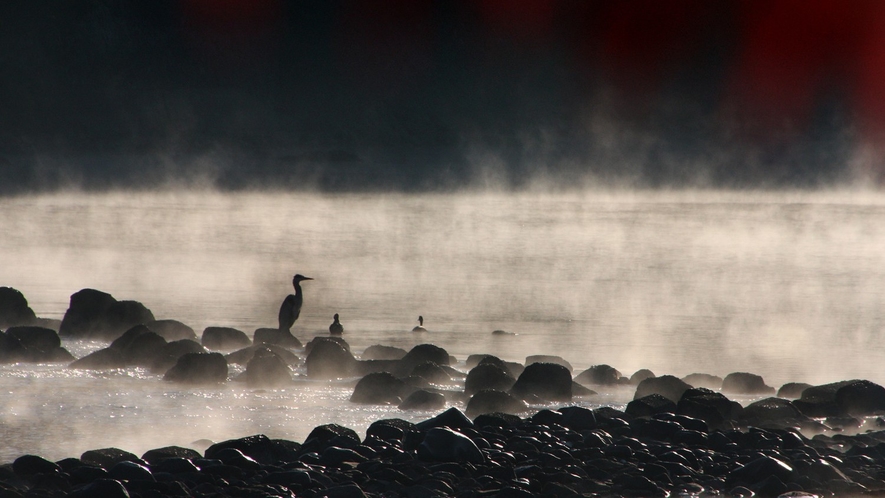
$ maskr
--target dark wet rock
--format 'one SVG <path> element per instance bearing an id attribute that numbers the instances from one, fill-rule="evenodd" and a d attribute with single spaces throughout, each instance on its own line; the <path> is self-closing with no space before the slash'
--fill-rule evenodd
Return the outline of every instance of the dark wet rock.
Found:
<path id="1" fill-rule="evenodd" d="M 530 397 L 534 396 L 547 401 L 572 401 L 572 380 L 570 372 L 566 367 L 553 363 L 532 363 L 526 367 L 511 389 L 511 394 L 524 400 Z"/>
<path id="2" fill-rule="evenodd" d="M 776 396 L 780 398 L 784 398 L 795 399 L 800 398 L 805 389 L 813 386 L 809 384 L 805 383 L 790 382 L 783 385 L 777 392 Z"/>
<path id="3" fill-rule="evenodd" d="M 51 329 L 35 326 L 13 326 L 6 329 L 6 334 L 16 338 L 24 348 L 41 351 L 50 351 L 61 347 L 61 342 L 57 332 Z"/>
<path id="4" fill-rule="evenodd" d="M 416 424 L 416 428 L 420 430 L 425 430 L 437 427 L 446 427 L 457 430 L 464 429 L 473 429 L 473 422 L 467 416 L 456 407 L 452 407 L 436 416 Z"/>
<path id="5" fill-rule="evenodd" d="M 316 336 L 304 345 L 304 354 L 308 356 L 315 346 L 321 343 L 326 343 L 330 342 L 338 345 L 344 348 L 348 353 L 352 353 L 349 343 L 342 337 L 338 336 Z"/>
<path id="6" fill-rule="evenodd" d="M 596 429 L 598 424 L 594 412 L 587 408 L 574 406 L 559 408 L 559 412 L 563 414 L 562 421 L 562 425 L 568 428 L 576 431 L 580 431 Z"/>
<path id="7" fill-rule="evenodd" d="M 398 360 L 356 360 L 354 370 L 354 375 L 363 376 L 372 373 L 377 373 L 382 372 L 393 373 L 401 371 Z"/>
<path id="8" fill-rule="evenodd" d="M 24 347 L 18 339 L 3 332 L 0 332 L 0 363 L 15 363 L 25 361 L 27 353 Z"/>
<path id="9" fill-rule="evenodd" d="M 522 424 L 522 419 L 516 415 L 496 412 L 479 415 L 472 421 L 477 429 L 492 428 L 490 427 L 501 428 L 513 428 Z"/>
<path id="10" fill-rule="evenodd" d="M 37 318 L 34 312 L 29 306 L 28 302 L 24 295 L 18 290 L 10 287 L 0 287 L 0 330 L 4 330 L 10 327 L 34 325 L 37 323 Z"/>
<path id="11" fill-rule="evenodd" d="M 632 417 L 648 417 L 660 413 L 676 411 L 676 403 L 669 399 L 659 394 L 651 394 L 641 398 L 633 400 L 627 404 L 625 412 Z"/>
<path id="12" fill-rule="evenodd" d="M 272 344 L 290 348 L 302 348 L 303 346 L 300 340 L 293 335 L 287 330 L 283 330 L 272 328 L 259 328 L 254 331 L 253 338 L 253 343 L 257 345 L 260 344 Z"/>
<path id="13" fill-rule="evenodd" d="M 254 345 L 226 354 L 225 357 L 229 364 L 236 364 L 246 366 L 258 350 L 268 350 L 280 357 L 287 365 L 293 368 L 297 368 L 301 362 L 297 355 L 284 347 L 277 345 L 264 343 Z"/>
<path id="14" fill-rule="evenodd" d="M 838 389 L 834 396 L 836 404 L 848 415 L 857 416 L 875 415 L 885 412 L 885 387 L 866 380 L 853 380 Z"/>
<path id="15" fill-rule="evenodd" d="M 608 365 L 603 364 L 592 366 L 576 376 L 574 380 L 580 384 L 589 385 L 613 386 L 618 384 L 622 376 L 621 372 L 614 368 Z"/>
<path id="16" fill-rule="evenodd" d="M 354 448 L 360 444 L 360 439 L 356 432 L 351 429 L 335 424 L 326 424 L 314 428 L 305 440 L 301 448 L 302 453 L 312 452 L 321 453 L 328 447 L 333 446 L 348 448 Z"/>
<path id="17" fill-rule="evenodd" d="M 212 454 L 212 458 L 219 460 L 225 465 L 236 467 L 242 470 L 256 470 L 261 468 L 261 464 L 257 461 L 249 456 L 245 455 L 241 450 L 231 447 L 216 449 Z"/>
<path id="18" fill-rule="evenodd" d="M 657 377 L 651 370 L 647 369 L 640 369 L 633 374 L 629 379 L 629 383 L 632 385 L 637 385 L 645 379 Z"/>
<path id="19" fill-rule="evenodd" d="M 150 371 L 157 373 L 164 373 L 174 366 L 180 357 L 188 353 L 207 353 L 206 349 L 196 341 L 188 339 L 179 340 L 168 342 L 159 349 L 154 357 L 153 361 L 150 365 Z"/>
<path id="20" fill-rule="evenodd" d="M 382 419 L 374 422 L 367 428 L 366 433 L 367 440 L 371 436 L 387 442 L 396 442 L 401 443 L 406 434 L 417 432 L 416 424 L 400 419 Z"/>
<path id="21" fill-rule="evenodd" d="M 451 382 L 451 378 L 448 372 L 442 367 L 436 363 L 431 361 L 427 361 L 419 364 L 414 367 L 409 375 L 422 377 L 428 381 L 435 384 L 445 384 Z"/>
<path id="22" fill-rule="evenodd" d="M 775 394 L 775 388 L 766 385 L 762 377 L 755 374 L 743 372 L 735 372 L 727 375 L 723 380 L 721 388 L 724 393 L 753 395 L 768 394 Z"/>
<path id="23" fill-rule="evenodd" d="M 173 367 L 165 373 L 164 380 L 179 383 L 208 385 L 226 382 L 229 373 L 227 361 L 221 353 L 188 353 L 181 356 Z"/>
<path id="24" fill-rule="evenodd" d="M 713 390 L 718 390 L 722 388 L 723 380 L 721 377 L 715 375 L 703 373 L 693 373 L 681 378 L 684 382 L 696 388 L 705 388 Z"/>
<path id="25" fill-rule="evenodd" d="M 705 388 L 693 388 L 685 391 L 677 404 L 677 413 L 702 420 L 714 428 L 726 427 L 732 421 L 737 419 L 743 409 L 739 403 L 730 400 L 722 394 Z"/>
<path id="26" fill-rule="evenodd" d="M 747 425 L 760 426 L 770 424 L 775 424 L 782 425 L 787 427 L 808 422 L 808 418 L 796 408 L 791 401 L 775 397 L 771 397 L 751 403 L 742 409 L 738 420 Z"/>
<path id="27" fill-rule="evenodd" d="M 67 497 L 72 498 L 130 498 L 130 495 L 125 487 L 119 481 L 112 479 L 99 479 L 71 492 Z"/>
<path id="28" fill-rule="evenodd" d="M 741 485 L 751 487 L 760 483 L 771 477 L 777 477 L 781 482 L 790 480 L 793 470 L 789 464 L 780 459 L 768 456 L 764 456 L 755 459 L 737 468 L 730 473 L 727 480 L 731 485 L 736 486 Z"/>
<path id="29" fill-rule="evenodd" d="M 66 363 L 74 360 L 73 356 L 61 346 L 60 339 L 54 330 L 38 326 L 15 326 L 8 329 L 5 333 L 0 332 L 0 363 L 15 363 L 19 362 L 36 363 Z"/>
<path id="30" fill-rule="evenodd" d="M 61 467 L 57 464 L 35 455 L 24 455 L 13 460 L 12 469 L 17 476 L 30 476 L 36 474 L 56 473 L 61 471 Z"/>
<path id="31" fill-rule="evenodd" d="M 554 355 L 531 355 L 526 357 L 524 365 L 526 367 L 536 363 L 551 363 L 563 366 L 568 369 L 570 375 L 573 370 L 572 365 L 562 357 Z"/>
<path id="32" fill-rule="evenodd" d="M 155 362 L 168 342 L 161 336 L 143 325 L 137 325 L 127 331 L 122 335 L 111 343 L 110 348 L 119 350 L 127 364 L 133 366 L 150 366 Z"/>
<path id="33" fill-rule="evenodd" d="M 251 387 L 279 387 L 291 384 L 292 380 L 291 372 L 286 362 L 275 353 L 267 348 L 258 348 L 254 353 L 252 357 L 247 364 L 244 374 L 246 383 Z"/>
<path id="34" fill-rule="evenodd" d="M 409 389 L 403 381 L 388 372 L 369 373 L 358 381 L 350 398 L 350 402 L 365 404 L 390 404 L 399 405 L 407 394 Z"/>
<path id="35" fill-rule="evenodd" d="M 152 465 L 157 464 L 166 459 L 175 458 L 181 458 L 191 460 L 203 457 L 194 449 L 177 446 L 168 446 L 166 447 L 158 448 L 149 450 L 142 455 L 141 459 Z"/>
<path id="36" fill-rule="evenodd" d="M 71 296 L 69 308 L 66 312 L 59 329 L 59 336 L 64 337 L 82 338 L 89 339 L 114 340 L 127 330 L 136 325 L 152 322 L 156 319 L 149 309 L 137 301 L 118 301 L 109 294 L 92 289 L 84 289 Z"/>
<path id="37" fill-rule="evenodd" d="M 485 462 L 485 457 L 473 441 L 466 436 L 449 428 L 443 427 L 435 427 L 427 431 L 422 442 L 418 448 L 418 458 L 425 461 L 464 462 L 479 464 Z"/>
<path id="38" fill-rule="evenodd" d="M 205 328 L 201 337 L 201 343 L 205 348 L 215 351 L 230 351 L 250 346 L 252 342 L 244 332 L 234 328 L 213 326 Z"/>
<path id="39" fill-rule="evenodd" d="M 639 399 L 652 394 L 658 394 L 676 403 L 678 403 L 684 392 L 692 387 L 688 384 L 672 375 L 661 375 L 663 376 L 645 379 L 638 384 L 634 395 L 634 399 Z"/>
<path id="40" fill-rule="evenodd" d="M 470 354 L 465 361 L 465 364 L 468 370 L 472 369 L 479 365 L 483 361 L 490 362 L 496 364 L 502 368 L 504 368 L 504 361 L 496 356 L 489 354 Z"/>
<path id="41" fill-rule="evenodd" d="M 504 368 L 507 368 L 491 362 L 479 364 L 468 372 L 465 382 L 465 393 L 471 395 L 481 390 L 492 389 L 490 390 L 508 391 L 517 380 Z"/>
<path id="42" fill-rule="evenodd" d="M 807 416 L 814 417 L 844 416 L 848 414 L 836 403 L 836 392 L 842 387 L 854 382 L 849 380 L 809 387 L 803 390 L 801 397 L 793 402 L 798 409 Z"/>
<path id="43" fill-rule="evenodd" d="M 573 397 L 580 398 L 592 396 L 598 394 L 597 392 L 582 385 L 578 383 L 573 381 L 572 384 L 572 393 Z"/>
<path id="44" fill-rule="evenodd" d="M 349 350 L 336 341 L 325 340 L 314 342 L 305 360 L 307 376 L 313 379 L 333 379 L 349 377 L 355 374 L 357 362 Z"/>
<path id="45" fill-rule="evenodd" d="M 124 461 L 116 464 L 109 469 L 108 470 L 108 477 L 121 481 L 154 481 L 156 480 L 150 470 L 146 467 L 137 463 L 129 461 Z"/>
<path id="46" fill-rule="evenodd" d="M 397 407 L 402 410 L 437 410 L 446 406 L 446 398 L 443 394 L 422 389 L 420 389 L 408 395 Z"/>
<path id="47" fill-rule="evenodd" d="M 81 455 L 80 460 L 84 463 L 90 465 L 94 465 L 105 469 L 109 469 L 118 463 L 125 461 L 139 463 L 143 463 L 137 456 L 127 451 L 117 448 L 109 447 L 111 448 L 105 448 L 86 451 Z"/>
<path id="48" fill-rule="evenodd" d="M 127 362 L 121 351 L 117 349 L 108 347 L 108 348 L 101 349 L 87 355 L 71 363 L 68 368 L 90 370 L 97 370 L 123 368 L 127 367 Z"/>
<path id="49" fill-rule="evenodd" d="M 494 390 L 480 390 L 471 397 L 466 407 L 466 413 L 468 417 L 474 418 L 482 414 L 496 413 L 519 414 L 526 412 L 529 408 L 524 401 L 506 392 Z"/>
<path id="50" fill-rule="evenodd" d="M 418 365 L 427 362 L 432 362 L 441 366 L 450 364 L 450 357 L 446 350 L 432 344 L 421 344 L 412 348 L 399 362 L 399 371 L 404 375 L 409 375 L 414 368 Z"/>
<path id="51" fill-rule="evenodd" d="M 188 340 L 197 341 L 198 338 L 193 328 L 179 321 L 171 319 L 162 319 L 145 323 L 144 325 L 154 332 L 158 334 L 168 341 Z"/>
<path id="52" fill-rule="evenodd" d="M 360 356 L 361 360 L 398 360 L 404 357 L 407 353 L 407 351 L 401 348 L 381 345 L 372 345 L 365 349 Z"/>

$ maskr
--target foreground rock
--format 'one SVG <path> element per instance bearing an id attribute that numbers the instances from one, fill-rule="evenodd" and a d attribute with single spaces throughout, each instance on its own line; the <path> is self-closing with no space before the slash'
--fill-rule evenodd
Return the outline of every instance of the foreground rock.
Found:
<path id="1" fill-rule="evenodd" d="M 38 320 L 33 310 L 29 307 L 28 302 L 24 295 L 16 289 L 9 287 L 0 287 L 0 330 L 4 330 L 9 327 L 20 326 L 36 325 Z"/>
<path id="2" fill-rule="evenodd" d="M 794 430 L 753 428 L 716 430 L 697 419 L 669 412 L 635 418 L 606 406 L 595 410 L 569 406 L 542 410 L 525 418 L 498 413 L 484 414 L 471 419 L 454 407 L 417 424 L 398 419 L 379 420 L 370 425 L 363 440 L 354 430 L 331 423 L 314 428 L 302 444 L 258 435 L 214 443 L 202 454 L 188 448 L 170 446 L 147 451 L 140 457 L 115 447 L 84 452 L 81 457 L 52 462 L 35 455 L 24 455 L 0 469 L 0 492 L 5 496 L 79 496 L 122 497 L 211 496 L 219 498 L 253 496 L 282 497 L 494 496 L 513 497 L 550 496 L 765 496 L 881 496 L 885 491 L 885 455 L 877 449 L 885 442 L 885 431 L 850 436 L 806 438 Z M 768 400 L 748 412 L 757 414 L 770 410 L 791 414 L 788 402 Z"/>
<path id="3" fill-rule="evenodd" d="M 150 310 L 142 304 L 136 301 L 119 301 L 107 293 L 92 289 L 83 289 L 72 295 L 70 299 L 70 303 L 59 328 L 59 336 L 64 337 L 112 341 L 134 326 L 156 321 Z"/>
<path id="4" fill-rule="evenodd" d="M 33 363 L 66 363 L 71 361 L 75 358 L 62 346 L 60 339 L 54 330 L 38 326 L 12 326 L 4 332 L 0 332 L 0 363 L 16 363 L 20 362 Z"/>

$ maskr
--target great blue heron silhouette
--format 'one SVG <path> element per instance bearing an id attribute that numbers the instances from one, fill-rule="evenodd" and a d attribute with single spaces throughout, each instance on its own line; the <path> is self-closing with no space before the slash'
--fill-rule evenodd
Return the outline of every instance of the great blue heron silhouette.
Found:
<path id="1" fill-rule="evenodd" d="M 333 317 L 333 323 L 329 326 L 329 330 L 330 334 L 335 335 L 340 335 L 344 333 L 343 325 L 339 321 L 339 314 L 335 313 Z"/>
<path id="2" fill-rule="evenodd" d="M 281 306 L 279 312 L 279 330 L 288 332 L 298 318 L 303 304 L 303 294 L 300 282 L 313 279 L 297 273 L 293 278 L 293 284 L 295 291 L 295 295 L 291 294 L 286 297 Z"/>

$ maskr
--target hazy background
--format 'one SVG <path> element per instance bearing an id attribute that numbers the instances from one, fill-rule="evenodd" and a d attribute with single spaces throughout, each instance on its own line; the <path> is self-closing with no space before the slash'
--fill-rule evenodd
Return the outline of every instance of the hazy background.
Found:
<path id="1" fill-rule="evenodd" d="M 584 185 L 762 187 L 879 184 L 884 174 L 881 137 L 885 123 L 885 30 L 885 4 L 875 0 L 725 0 L 467 1 L 105 0 L 57 1 L 7 0 L 0 4 L 0 192 L 13 193 L 73 186 L 89 189 L 116 187 L 150 188 L 180 183 L 233 189 L 267 187 L 336 190 L 444 190 L 461 187 L 523 187 L 536 181 L 553 186 Z"/>

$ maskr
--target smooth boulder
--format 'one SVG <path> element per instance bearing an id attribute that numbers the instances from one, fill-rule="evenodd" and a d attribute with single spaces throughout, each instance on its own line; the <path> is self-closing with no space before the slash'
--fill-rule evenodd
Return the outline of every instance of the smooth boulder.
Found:
<path id="1" fill-rule="evenodd" d="M 522 374 L 518 377 L 511 389 L 510 393 L 522 399 L 527 399 L 534 397 L 546 401 L 572 401 L 572 378 L 569 370 L 560 364 L 552 363 L 532 363 L 526 367 Z"/>
<path id="2" fill-rule="evenodd" d="M 70 303 L 59 328 L 59 336 L 86 339 L 95 339 L 112 341 L 134 326 L 155 321 L 153 314 L 149 309 L 139 302 L 135 301 L 119 301 L 107 293 L 93 289 L 84 289 L 72 295 L 70 299 Z"/>
<path id="3" fill-rule="evenodd" d="M 9 287 L 0 287 L 0 330 L 4 330 L 8 327 L 34 325 L 38 320 L 33 310 L 29 307 L 28 302 L 24 295 L 17 289 Z"/>
<path id="4" fill-rule="evenodd" d="M 164 380 L 178 383 L 207 385 L 223 383 L 228 379 L 228 365 L 223 355 L 219 353 L 187 353 L 180 357 L 174 366 L 165 373 Z"/>
<path id="5" fill-rule="evenodd" d="M 386 405 L 388 404 L 399 405 L 403 400 L 409 390 L 408 386 L 401 380 L 388 372 L 377 372 L 368 374 L 358 381 L 350 398 L 350 402 L 362 404 L 371 404 Z"/>
<path id="6" fill-rule="evenodd" d="M 326 380 L 349 377 L 354 374 L 356 367 L 356 360 L 350 351 L 335 341 L 318 341 L 311 349 L 305 360 L 307 376 L 312 379 L 322 379 Z"/>
<path id="7" fill-rule="evenodd" d="M 229 327 L 223 327 L 211 326 L 204 329 L 201 339 L 201 343 L 206 349 L 217 351 L 230 351 L 250 346 L 252 342 L 245 333 L 237 329 Z"/>

